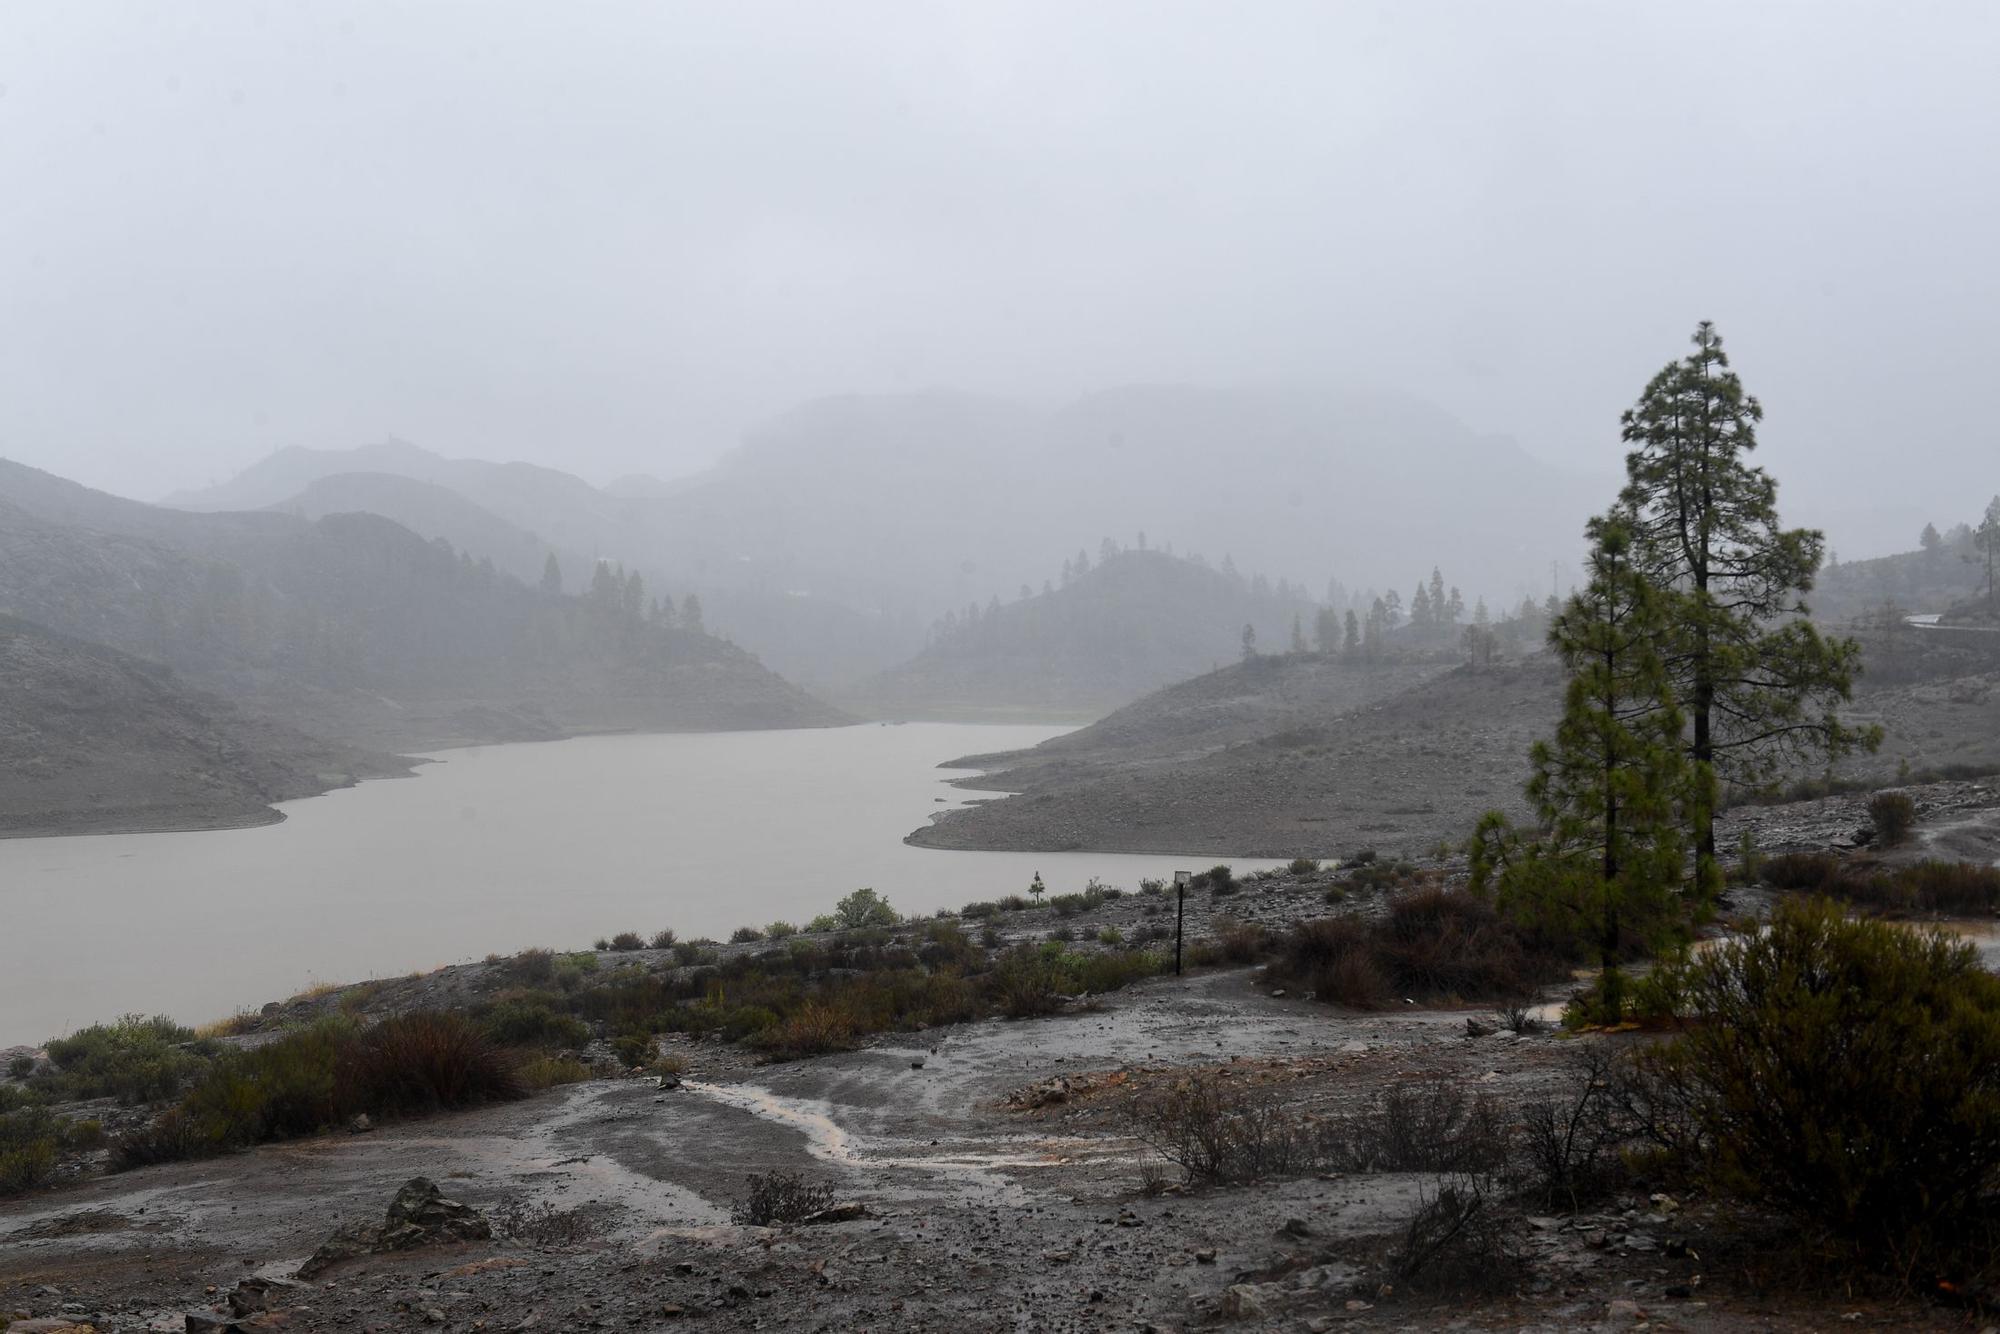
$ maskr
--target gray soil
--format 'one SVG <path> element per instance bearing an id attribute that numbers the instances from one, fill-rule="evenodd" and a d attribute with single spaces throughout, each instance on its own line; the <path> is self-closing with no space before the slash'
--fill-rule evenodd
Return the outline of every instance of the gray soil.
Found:
<path id="1" fill-rule="evenodd" d="M 905 840 L 921 846 L 977 850 L 1098 851 L 1281 857 L 1346 855 L 1364 847 L 1403 856 L 1421 856 L 1443 841 L 1458 846 L 1488 809 L 1523 817 L 1528 748 L 1553 729 L 1562 686 L 1554 665 L 1538 656 L 1478 670 L 1416 663 L 1370 668 L 1324 659 L 1269 659 L 1185 683 L 1032 750 L 964 758 L 947 765 L 985 770 L 960 786 L 1009 794 L 939 815 Z M 1858 725 L 1881 724 L 1887 736 L 1879 752 L 1852 756 L 1837 768 L 1841 777 L 1887 785 L 1907 773 L 2000 769 L 2000 674 L 1943 661 L 1932 665 L 1949 676 L 1863 685 L 1845 716 Z"/>

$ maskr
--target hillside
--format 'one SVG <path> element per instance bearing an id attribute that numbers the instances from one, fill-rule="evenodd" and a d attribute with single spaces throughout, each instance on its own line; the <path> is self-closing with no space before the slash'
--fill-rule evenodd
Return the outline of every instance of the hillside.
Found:
<path id="1" fill-rule="evenodd" d="M 1295 616 L 1310 634 L 1316 607 L 1301 591 L 1273 589 L 1186 559 L 1151 551 L 1125 550 L 1100 560 L 1068 584 L 953 620 L 932 645 L 905 664 L 877 676 L 853 692 L 857 705 L 893 717 L 1011 715 L 1043 718 L 1099 715 L 1161 687 L 1239 659 L 1243 626 L 1252 625 L 1260 643 L 1274 647 L 1287 645 Z"/>
<path id="2" fill-rule="evenodd" d="M 1292 670 L 1245 664 L 1232 680 L 1192 683 L 1178 689 L 1187 708 L 1155 696 L 1095 727 L 1014 757 L 975 757 L 967 763 L 998 763 L 1001 771 L 966 786 L 1018 789 L 1020 794 L 944 814 L 906 840 L 919 846 L 1050 851 L 1075 849 L 1203 855 L 1337 856 L 1365 847 L 1416 854 L 1465 833 L 1486 809 L 1520 810 L 1527 746 L 1553 722 L 1560 691 L 1553 668 L 1538 657 L 1479 670 L 1381 667 L 1354 681 L 1338 663 L 1303 661 Z"/>
<path id="3" fill-rule="evenodd" d="M 1140 386 L 1098 393 L 1052 408 L 951 393 L 829 399 L 806 405 L 753 432 L 709 470 L 667 483 L 626 479 L 604 490 L 552 469 L 441 458 L 400 441 L 349 451 L 282 450 L 220 487 L 174 496 L 173 505 L 206 510 L 282 505 L 319 479 L 354 472 L 391 473 L 444 488 L 559 551 L 613 559 L 676 598 L 698 592 L 712 630 L 734 638 L 795 679 L 848 687 L 923 650 L 926 627 L 946 611 L 1011 601 L 1055 575 L 1051 555 L 1148 534 L 1152 545 L 1322 586 L 1331 574 L 1353 586 L 1397 586 L 1434 565 L 1482 572 L 1465 596 L 1513 606 L 1524 592 L 1546 590 L 1550 560 L 1574 561 L 1582 523 L 1616 483 L 1552 470 L 1509 439 L 1483 436 L 1417 399 L 1283 390 Z M 500 564 L 503 556 L 429 527 L 413 514 L 389 515 Z M 1196 665 L 1234 658 L 1234 643 Z"/>
<path id="4" fill-rule="evenodd" d="M 947 766 L 982 769 L 959 786 L 1014 794 L 943 814 L 906 841 L 932 847 L 1050 851 L 1078 849 L 1206 855 L 1337 856 L 1365 847 L 1409 855 L 1464 838 L 1485 809 L 1523 815 L 1527 748 L 1554 727 L 1562 684 L 1554 664 L 1540 654 L 1479 669 L 1418 660 L 1366 665 L 1307 655 L 1258 659 L 1160 691 L 1094 724 L 1024 752 L 966 757 Z M 1888 734 L 1879 752 L 1848 757 L 1830 775 L 1844 782 L 1888 786 L 1915 774 L 2000 770 L 2000 635 L 1949 634 L 1902 627 L 1864 637 L 1865 670 L 1846 715 L 1857 724 L 1880 723 Z M 1815 781 L 1829 775 L 1802 771 L 1793 779 Z"/>
<path id="5" fill-rule="evenodd" d="M 376 515 L 334 514 L 315 520 L 280 513 L 175 514 L 101 495 L 16 465 L 0 464 L 0 610 L 161 662 L 244 708 L 357 743 L 397 749 L 630 728 L 693 729 L 824 725 L 844 717 L 765 669 L 749 653 L 694 629 L 650 621 L 640 586 L 616 586 L 588 598 L 548 594 Z M 89 528 L 60 520 L 87 513 Z"/>
<path id="6" fill-rule="evenodd" d="M 229 827 L 277 819 L 269 804 L 308 796 L 368 778 L 409 772 L 397 757 L 318 741 L 289 728 L 245 716 L 222 700 L 191 690 L 166 669 L 108 648 L 61 636 L 11 616 L 0 617 L 0 800 L 0 835 L 104 832 L 159 828 Z"/>
<path id="7" fill-rule="evenodd" d="M 545 559 L 556 550 L 534 534 L 482 508 L 448 487 L 389 473 L 335 473 L 312 481 L 297 493 L 268 508 L 310 519 L 345 513 L 368 513 L 384 517 L 427 539 L 441 539 L 476 559 L 490 559 L 497 570 L 532 586 L 540 582 Z M 580 553 L 564 553 L 562 564 L 579 576 L 589 570 L 589 561 Z"/>

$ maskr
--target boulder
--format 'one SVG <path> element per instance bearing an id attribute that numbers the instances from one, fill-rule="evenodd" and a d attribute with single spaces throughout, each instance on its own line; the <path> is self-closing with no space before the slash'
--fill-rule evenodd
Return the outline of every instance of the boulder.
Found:
<path id="1" fill-rule="evenodd" d="M 300 1267 L 297 1277 L 310 1280 L 337 1263 L 368 1254 L 404 1250 L 456 1241 L 490 1240 L 492 1233 L 487 1220 L 470 1206 L 444 1198 L 435 1184 L 425 1177 L 412 1178 L 396 1193 L 381 1224 L 353 1224 L 339 1230 Z"/>

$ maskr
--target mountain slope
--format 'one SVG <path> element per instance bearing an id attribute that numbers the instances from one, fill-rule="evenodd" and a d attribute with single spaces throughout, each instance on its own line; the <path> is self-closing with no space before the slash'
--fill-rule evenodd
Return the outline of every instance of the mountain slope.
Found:
<path id="1" fill-rule="evenodd" d="M 872 709 L 892 716 L 957 716 L 980 712 L 1050 717 L 1101 714 L 1149 692 L 1240 658 L 1244 625 L 1249 624 L 1267 647 L 1286 645 L 1296 616 L 1309 634 L 1316 606 L 1301 592 L 1272 590 L 1186 559 L 1151 551 L 1127 550 L 1105 557 L 1067 585 L 1002 605 L 958 622 L 917 657 L 868 681 L 854 693 Z"/>
<path id="2" fill-rule="evenodd" d="M 367 777 L 409 772 L 398 758 L 319 741 L 286 727 L 247 717 L 221 700 L 192 691 L 165 668 L 0 614 L 0 822 L 0 834 L 103 832 L 153 828 L 226 827 L 277 819 L 269 803 L 308 796 Z"/>
<path id="3" fill-rule="evenodd" d="M 1253 663 L 1177 688 L 1178 704 L 1155 696 L 1085 732 L 1015 756 L 979 757 L 960 763 L 998 765 L 1001 771 L 965 785 L 1019 791 L 1017 795 L 944 814 L 905 840 L 921 846 L 1046 851 L 1079 849 L 1192 855 L 1334 856 L 1368 846 L 1387 852 L 1422 852 L 1441 839 L 1461 840 L 1487 808 L 1520 812 L 1528 746 L 1554 723 L 1561 687 L 1553 668 L 1539 656 L 1480 670 L 1381 665 L 1356 676 L 1341 664 L 1307 658 Z"/>
<path id="4" fill-rule="evenodd" d="M 321 476 L 358 471 L 390 472 L 442 486 L 556 548 L 615 559 L 676 596 L 698 591 L 714 627 L 806 679 L 824 684 L 886 668 L 923 648 L 923 628 L 945 610 L 1014 596 L 1054 575 L 1049 553 L 1096 549 L 1106 535 L 1128 542 L 1144 530 L 1153 544 L 1309 581 L 1400 587 L 1434 565 L 1482 573 L 1464 592 L 1507 606 L 1547 586 L 1550 560 L 1575 560 L 1583 520 L 1616 491 L 1615 477 L 1580 478 L 1546 467 L 1510 440 L 1482 435 L 1415 399 L 1283 390 L 1141 386 L 1096 394 L 1055 409 L 950 393 L 829 399 L 807 405 L 755 431 L 710 470 L 665 485 L 623 482 L 615 495 L 548 469 L 444 459 L 397 442 L 353 451 L 283 450 L 221 488 L 176 497 L 177 504 L 205 509 L 279 504 Z M 853 613 L 850 620 L 823 614 L 828 605 Z"/>
<path id="5" fill-rule="evenodd" d="M 766 670 L 750 654 L 698 631 L 650 623 L 619 587 L 594 599 L 548 595 L 375 514 L 332 514 L 315 521 L 288 514 L 173 514 L 163 523 L 152 508 L 103 496 L 15 465 L 0 463 L 0 607 L 57 629 L 164 662 L 247 708 L 353 741 L 399 749 L 608 729 L 809 726 L 843 721 L 843 716 Z M 98 527 L 80 527 L 53 519 L 86 509 Z"/>

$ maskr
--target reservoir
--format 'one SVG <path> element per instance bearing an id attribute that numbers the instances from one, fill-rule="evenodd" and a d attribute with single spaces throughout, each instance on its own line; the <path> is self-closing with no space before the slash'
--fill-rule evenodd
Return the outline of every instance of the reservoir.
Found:
<path id="1" fill-rule="evenodd" d="M 324 983 L 393 976 L 534 946 L 578 950 L 622 930 L 724 938 L 737 926 L 810 920 L 854 888 L 872 886 L 908 915 L 1024 891 L 1038 871 L 1051 894 L 1081 889 L 1091 877 L 1122 887 L 1216 860 L 1122 855 L 966 852 L 911 848 L 900 840 L 934 813 L 968 798 L 937 765 L 956 756 L 1031 746 L 1066 729 L 1043 726 L 916 723 L 786 731 L 601 736 L 440 752 L 412 778 L 377 781 L 284 805 L 283 823 L 237 830 L 0 840 L 0 1046 L 44 1040 L 126 1012 L 163 1013 L 195 1025 Z"/>

